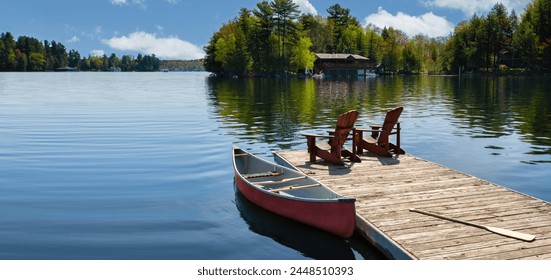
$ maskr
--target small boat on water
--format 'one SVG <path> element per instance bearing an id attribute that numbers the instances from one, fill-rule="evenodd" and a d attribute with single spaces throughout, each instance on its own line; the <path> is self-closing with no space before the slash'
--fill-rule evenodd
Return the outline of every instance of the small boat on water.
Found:
<path id="1" fill-rule="evenodd" d="M 300 172 L 265 160 L 234 146 L 233 151 L 233 162 L 235 181 L 238 189 L 247 199 L 261 207 L 285 217 L 307 224 L 345 238 L 350 237 L 355 231 L 355 198 L 342 197 L 324 185 L 312 178 Z"/>

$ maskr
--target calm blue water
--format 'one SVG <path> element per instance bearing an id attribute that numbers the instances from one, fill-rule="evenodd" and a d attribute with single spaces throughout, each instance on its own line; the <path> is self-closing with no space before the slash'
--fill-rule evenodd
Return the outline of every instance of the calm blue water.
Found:
<path id="1" fill-rule="evenodd" d="M 344 240 L 274 215 L 251 204 L 234 190 L 230 151 L 233 143 L 269 159 L 273 149 L 303 149 L 307 146 L 300 132 L 307 130 L 321 130 L 332 127 L 335 117 L 346 110 L 357 109 L 362 113 L 359 123 L 380 122 L 386 108 L 402 105 L 403 148 L 408 152 L 551 202 L 551 190 L 548 186 L 551 168 L 551 82 L 537 78 L 516 78 L 398 77 L 352 81 L 274 80 L 220 80 L 209 78 L 207 73 L 0 73 L 0 259 L 362 259 L 374 259 L 382 257 L 357 237 Z"/>

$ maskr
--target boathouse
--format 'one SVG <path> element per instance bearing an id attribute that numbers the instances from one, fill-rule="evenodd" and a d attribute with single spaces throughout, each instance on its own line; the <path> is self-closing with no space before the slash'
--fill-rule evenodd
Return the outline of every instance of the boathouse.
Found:
<path id="1" fill-rule="evenodd" d="M 374 63 L 371 63 L 369 59 L 363 56 L 355 54 L 329 53 L 315 53 L 316 59 L 314 63 L 314 73 L 323 73 L 325 77 L 346 77 L 367 76 L 374 75 L 377 67 Z"/>
<path id="2" fill-rule="evenodd" d="M 75 72 L 79 70 L 75 67 L 71 67 L 65 66 L 67 67 L 63 67 L 57 68 L 54 70 L 57 72 Z"/>

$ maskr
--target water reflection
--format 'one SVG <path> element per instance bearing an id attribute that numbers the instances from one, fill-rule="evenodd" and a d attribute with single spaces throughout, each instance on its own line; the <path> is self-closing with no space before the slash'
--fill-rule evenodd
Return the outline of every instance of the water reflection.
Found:
<path id="1" fill-rule="evenodd" d="M 458 80 L 454 96 L 454 114 L 460 127 L 465 128 L 465 133 L 474 138 L 499 138 L 516 134 L 520 135 L 520 140 L 530 144 L 530 150 L 524 152 L 528 154 L 541 155 L 551 155 L 551 99 L 548 94 L 551 87 L 548 79 L 537 77 L 478 77 Z M 539 163 L 551 162 L 547 160 L 538 160 Z M 496 148 L 492 146 L 488 148 Z"/>
<path id="2" fill-rule="evenodd" d="M 264 209 L 257 206 L 248 200 L 235 188 L 235 202 L 241 216 L 247 223 L 251 231 L 270 238 L 284 246 L 291 248 L 299 252 L 306 257 L 315 259 L 336 260 L 350 260 L 358 258 L 353 251 L 358 253 L 360 258 L 367 259 L 384 259 L 384 256 L 364 242 L 358 237 L 352 237 L 346 240 L 325 232 L 302 224 L 272 213 Z"/>
<path id="3" fill-rule="evenodd" d="M 490 152 L 505 148 L 498 144 L 500 138 L 517 135 L 520 140 L 531 147 L 523 153 L 547 156 L 533 161 L 537 163 L 548 163 L 551 152 L 551 98 L 548 93 L 551 89 L 550 79 L 531 77 L 423 77 L 381 77 L 374 79 L 365 79 L 341 81 L 337 80 L 291 80 L 247 79 L 229 80 L 212 78 L 208 80 L 209 88 L 209 98 L 220 119 L 221 125 L 240 139 L 252 144 L 261 141 L 285 149 L 305 146 L 300 132 L 313 129 L 324 130 L 332 127 L 337 116 L 345 111 L 353 109 L 360 111 L 359 124 L 369 123 L 380 119 L 386 109 L 398 106 L 406 107 L 401 121 L 408 124 L 404 127 L 406 135 L 414 129 L 421 128 L 433 138 L 440 138 L 439 133 L 448 133 L 461 137 L 497 139 L 493 145 L 485 145 Z M 450 126 L 447 131 L 431 131 L 433 127 Z"/>

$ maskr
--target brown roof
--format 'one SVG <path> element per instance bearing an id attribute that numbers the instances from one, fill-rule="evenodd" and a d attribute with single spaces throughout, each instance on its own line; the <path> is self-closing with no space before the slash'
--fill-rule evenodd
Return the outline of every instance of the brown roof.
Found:
<path id="1" fill-rule="evenodd" d="M 318 59 L 329 59 L 344 60 L 348 59 L 359 60 L 369 60 L 369 59 L 360 55 L 352 54 L 332 53 L 317 53 L 315 54 Z"/>

